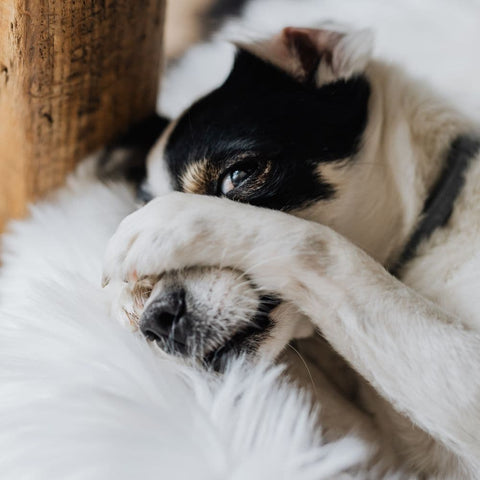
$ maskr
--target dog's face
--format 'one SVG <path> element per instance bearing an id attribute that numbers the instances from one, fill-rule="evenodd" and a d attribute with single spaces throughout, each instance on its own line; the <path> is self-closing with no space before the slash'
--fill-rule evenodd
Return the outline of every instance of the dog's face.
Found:
<path id="1" fill-rule="evenodd" d="M 365 79 L 360 76 L 318 88 L 310 82 L 299 82 L 286 73 L 246 51 L 239 51 L 232 74 L 223 86 L 198 102 L 182 115 L 168 137 L 162 156 L 173 182 L 174 189 L 191 193 L 221 196 L 259 206 L 289 211 L 302 208 L 315 202 L 331 199 L 335 196 L 335 187 L 322 172 L 322 166 L 354 157 L 366 123 L 369 86 Z"/>
<path id="2" fill-rule="evenodd" d="M 336 171 L 355 161 L 367 123 L 370 84 L 363 72 L 368 58 L 370 39 L 362 33 L 350 35 L 327 31 L 289 28 L 273 39 L 240 49 L 229 77 L 222 86 L 196 103 L 171 124 L 149 157 L 147 179 L 144 188 L 153 198 L 169 188 L 190 193 L 220 196 L 233 200 L 301 215 L 313 206 L 323 205 L 324 210 L 332 209 L 339 194 Z M 238 272 L 210 270 L 167 275 L 155 285 L 140 322 L 143 332 L 170 351 L 194 353 L 205 359 L 217 359 L 220 354 L 233 350 L 275 355 L 299 331 L 305 333 L 303 317 L 265 292 L 259 293 L 246 276 Z"/>

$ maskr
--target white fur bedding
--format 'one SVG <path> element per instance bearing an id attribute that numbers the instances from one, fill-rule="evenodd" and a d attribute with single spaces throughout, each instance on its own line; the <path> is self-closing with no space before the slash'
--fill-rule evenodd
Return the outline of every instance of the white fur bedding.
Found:
<path id="1" fill-rule="evenodd" d="M 307 397 L 280 379 L 280 370 L 263 367 L 245 371 L 239 361 L 226 376 L 219 378 L 161 359 L 139 338 L 108 319 L 107 303 L 100 288 L 101 264 L 105 244 L 120 220 L 134 208 L 132 193 L 122 184 L 103 185 L 92 176 L 91 164 L 86 164 L 62 191 L 32 209 L 32 219 L 13 224 L 3 240 L 0 280 L 0 480 L 120 479 L 301 479 L 350 478 L 350 473 L 369 456 L 369 448 L 352 436 L 324 446 Z M 337 19 L 376 28 L 380 52 L 402 62 L 421 76 L 428 76 L 439 88 L 480 117 L 480 96 L 476 93 L 479 68 L 474 58 L 480 38 L 480 2 L 476 0 L 428 0 L 416 1 L 335 0 L 259 0 L 247 9 L 243 22 L 227 25 L 226 32 L 240 31 L 246 25 L 255 30 L 271 30 L 285 24 L 311 24 L 324 19 Z M 174 115 L 196 96 L 214 86 L 227 72 L 232 53 L 232 48 L 215 42 L 197 47 L 166 76 L 161 103 L 162 110 Z"/>

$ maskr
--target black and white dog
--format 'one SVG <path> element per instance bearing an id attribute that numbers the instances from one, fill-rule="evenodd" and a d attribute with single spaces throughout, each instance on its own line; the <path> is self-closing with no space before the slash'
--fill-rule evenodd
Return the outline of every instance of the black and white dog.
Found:
<path id="1" fill-rule="evenodd" d="M 323 351 L 332 347 L 345 363 L 329 373 L 337 393 L 342 391 L 346 410 L 337 408 L 332 429 L 355 411 L 372 436 L 391 446 L 392 465 L 399 461 L 423 475 L 446 478 L 478 478 L 480 463 L 480 145 L 479 127 L 394 66 L 371 59 L 372 37 L 367 31 L 345 32 L 322 29 L 286 28 L 272 39 L 240 46 L 232 72 L 222 86 L 196 103 L 168 127 L 149 156 L 145 189 L 153 200 L 123 221 L 107 248 L 104 282 L 113 296 L 113 313 L 168 352 L 192 356 L 219 368 L 232 352 L 242 352 L 253 358 L 276 358 L 292 338 L 311 335 L 314 327 L 323 337 L 309 354 L 324 359 Z"/>

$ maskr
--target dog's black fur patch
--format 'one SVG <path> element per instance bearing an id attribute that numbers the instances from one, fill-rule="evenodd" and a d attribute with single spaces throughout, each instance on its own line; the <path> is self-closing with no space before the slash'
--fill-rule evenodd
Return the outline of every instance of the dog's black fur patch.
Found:
<path id="1" fill-rule="evenodd" d="M 311 202 L 332 198 L 336 189 L 318 174 L 317 167 L 323 162 L 333 162 L 351 157 L 357 152 L 367 121 L 370 86 L 364 75 L 318 87 L 308 82 L 298 81 L 283 71 L 246 51 L 240 50 L 229 77 L 222 86 L 193 105 L 179 120 L 167 143 L 165 157 L 178 190 L 183 190 L 182 177 L 189 165 L 204 160 L 215 176 L 201 193 L 218 196 L 222 175 L 234 168 L 241 168 L 245 165 L 254 172 L 253 177 L 241 188 L 237 188 L 228 195 L 231 199 L 275 209 L 290 210 L 304 206 Z M 265 175 L 261 182 L 254 181 L 262 171 Z"/>

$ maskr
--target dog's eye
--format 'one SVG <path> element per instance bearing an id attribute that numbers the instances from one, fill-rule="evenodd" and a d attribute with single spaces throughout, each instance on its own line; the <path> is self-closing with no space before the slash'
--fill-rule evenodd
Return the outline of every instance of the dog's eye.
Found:
<path id="1" fill-rule="evenodd" d="M 243 184 L 250 176 L 253 170 L 251 169 L 234 169 L 226 173 L 221 183 L 221 194 L 225 195 Z"/>

